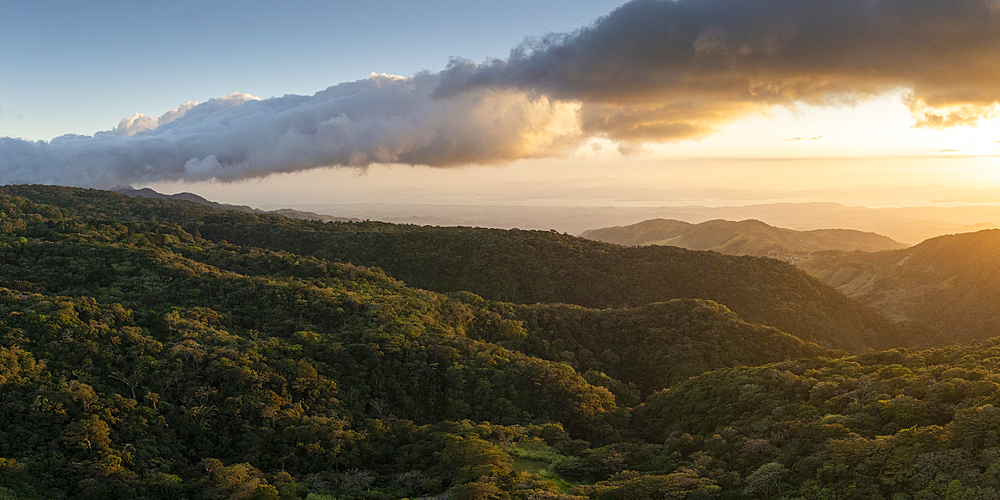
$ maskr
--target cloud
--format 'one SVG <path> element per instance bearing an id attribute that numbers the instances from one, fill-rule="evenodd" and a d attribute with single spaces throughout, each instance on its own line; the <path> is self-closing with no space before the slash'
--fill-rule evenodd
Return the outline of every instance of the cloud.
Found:
<path id="1" fill-rule="evenodd" d="M 430 97 L 439 84 L 439 75 L 425 73 L 406 78 L 376 74 L 364 80 L 336 85 L 309 97 L 294 95 L 261 100 L 240 93 L 199 104 L 182 106 L 155 120 L 141 115 L 126 118 L 115 129 L 90 136 L 68 135 L 45 142 L 0 137 L 0 181 L 7 183 L 46 183 L 101 187 L 168 180 L 237 180 L 325 166 L 365 167 L 373 163 L 398 163 L 444 167 L 472 164 L 502 163 L 524 158 L 564 155 L 580 143 L 576 105 L 518 91 L 473 90 L 444 100 Z"/>
<path id="2" fill-rule="evenodd" d="M 129 137 L 155 129 L 172 121 L 182 116 L 200 103 L 190 101 L 174 109 L 157 118 L 152 118 L 140 112 L 121 120 L 116 128 L 105 132 L 99 132 L 98 135 L 111 135 L 123 137 Z M 237 104 L 250 100 L 259 100 L 259 98 L 245 94 L 235 93 L 218 99 L 221 102 Z"/>
<path id="3" fill-rule="evenodd" d="M 824 136 L 819 136 L 811 137 L 807 138 L 801 137 L 795 137 L 786 139 L 782 142 L 787 142 L 810 141 L 815 141 L 824 139 Z"/>
<path id="4" fill-rule="evenodd" d="M 1000 92 L 996 69 L 1000 64 L 1000 6 L 996 0 L 635 0 L 580 30 L 531 39 L 513 49 L 508 58 L 479 63 L 455 58 L 441 73 L 422 73 L 405 78 L 386 75 L 335 85 L 312 96 L 291 95 L 263 100 L 239 93 L 199 104 L 188 103 L 155 119 L 140 113 L 124 119 L 114 129 L 91 136 L 64 136 L 45 142 L 0 137 L 0 183 L 36 182 L 94 186 L 173 180 L 235 180 L 327 166 L 363 168 L 373 163 L 400 163 L 438 167 L 503 163 L 525 158 L 566 156 L 591 138 L 612 140 L 624 155 L 641 150 L 642 144 L 703 137 L 727 122 L 777 106 L 850 105 L 888 91 L 903 92 L 916 126 L 936 128 L 975 124 L 978 120 L 1000 116 Z"/>
<path id="5" fill-rule="evenodd" d="M 721 124 L 770 106 L 851 104 L 886 91 L 903 90 L 917 126 L 935 128 L 965 125 L 1000 114 L 996 67 L 1000 64 L 1000 4 L 995 0 L 691 0 L 665 1 L 639 0 L 628 3 L 591 25 L 569 34 L 553 35 L 529 41 L 514 49 L 508 59 L 478 63 L 455 59 L 445 71 L 439 95 L 453 95 L 472 88 L 519 89 L 543 93 L 553 99 L 580 101 L 585 132 L 626 141 L 673 140 L 705 135 Z"/>

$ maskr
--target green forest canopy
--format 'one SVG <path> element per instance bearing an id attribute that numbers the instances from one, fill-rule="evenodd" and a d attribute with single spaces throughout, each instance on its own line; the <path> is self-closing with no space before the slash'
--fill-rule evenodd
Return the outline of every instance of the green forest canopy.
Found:
<path id="1" fill-rule="evenodd" d="M 447 494 L 454 498 L 983 498 L 997 495 L 1000 347 L 995 342 L 925 351 L 868 351 L 850 356 L 806 341 L 853 350 L 913 341 L 907 332 L 784 263 L 670 249 L 636 251 L 552 233 L 295 221 L 275 216 L 225 212 L 185 202 L 137 199 L 100 191 L 40 186 L 0 187 L 0 498 L 402 498 Z"/>

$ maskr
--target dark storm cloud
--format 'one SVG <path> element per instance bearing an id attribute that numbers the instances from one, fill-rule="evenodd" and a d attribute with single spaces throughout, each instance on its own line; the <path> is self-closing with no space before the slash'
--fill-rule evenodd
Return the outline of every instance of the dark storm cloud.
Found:
<path id="1" fill-rule="evenodd" d="M 847 104 L 890 90 L 906 90 L 908 103 L 918 126 L 942 128 L 996 116 L 1000 73 L 1000 3 L 995 0 L 717 0 L 639 1 L 626 4 L 594 24 L 569 35 L 555 35 L 531 41 L 513 50 L 509 58 L 481 64 L 456 59 L 443 74 L 438 95 L 451 96 L 472 88 L 519 89 L 542 93 L 553 98 L 582 102 L 583 131 L 622 140 L 666 140 L 704 135 L 716 125 L 769 106 L 803 103 L 816 105 Z"/>

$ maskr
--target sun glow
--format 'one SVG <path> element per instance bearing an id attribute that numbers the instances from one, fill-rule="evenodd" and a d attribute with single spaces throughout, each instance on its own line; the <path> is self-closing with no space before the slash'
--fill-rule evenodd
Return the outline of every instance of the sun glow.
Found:
<path id="1" fill-rule="evenodd" d="M 714 134 L 702 140 L 650 146 L 652 152 L 665 156 L 783 158 L 807 157 L 813 158 L 876 157 L 912 155 L 917 156 L 931 156 L 949 153 L 971 156 L 994 155 L 1000 148 L 1000 126 L 993 120 L 980 120 L 975 127 L 961 126 L 940 130 L 916 127 L 910 112 L 898 94 L 889 94 L 852 106 L 830 107 L 801 106 L 791 109 L 782 107 L 774 108 L 769 115 L 750 116 L 721 128 Z"/>

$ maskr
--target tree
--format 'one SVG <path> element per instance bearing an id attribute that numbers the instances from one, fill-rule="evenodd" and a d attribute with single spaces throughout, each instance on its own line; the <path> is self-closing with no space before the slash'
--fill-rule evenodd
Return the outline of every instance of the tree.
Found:
<path id="1" fill-rule="evenodd" d="M 780 494 L 780 484 L 783 477 L 788 471 L 780 462 L 770 462 L 761 466 L 750 475 L 746 480 L 745 494 L 759 496 L 763 498 L 768 498 L 772 489 L 777 488 L 779 496 Z"/>
<path id="2" fill-rule="evenodd" d="M 100 451 L 109 448 L 111 443 L 110 436 L 110 429 L 106 422 L 96 415 L 91 414 L 88 418 L 75 421 L 68 425 L 66 430 L 63 435 L 62 439 L 70 443 L 81 445 L 86 445 L 88 451 L 92 453 L 95 449 Z"/>

